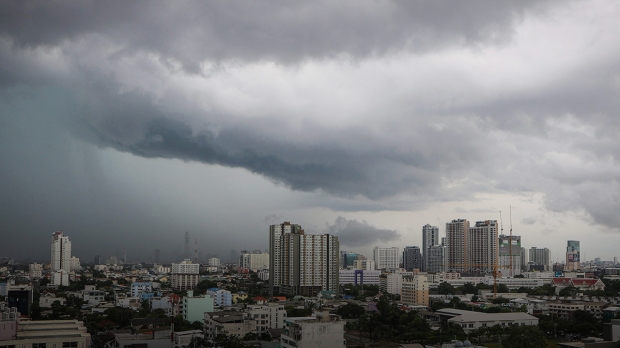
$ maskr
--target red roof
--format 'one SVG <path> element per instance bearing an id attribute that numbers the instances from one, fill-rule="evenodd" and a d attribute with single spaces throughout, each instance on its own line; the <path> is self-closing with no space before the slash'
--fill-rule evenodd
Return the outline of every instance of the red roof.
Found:
<path id="1" fill-rule="evenodd" d="M 286 297 L 284 296 L 274 296 L 273 298 L 278 300 L 281 301 L 286 301 Z"/>
<path id="2" fill-rule="evenodd" d="M 587 285 L 591 286 L 596 284 L 599 280 L 597 279 L 589 279 L 574 278 L 572 281 L 574 285 Z"/>
<path id="3" fill-rule="evenodd" d="M 254 297 L 253 300 L 258 301 L 267 301 L 267 299 L 261 296 L 256 296 L 258 297 Z"/>

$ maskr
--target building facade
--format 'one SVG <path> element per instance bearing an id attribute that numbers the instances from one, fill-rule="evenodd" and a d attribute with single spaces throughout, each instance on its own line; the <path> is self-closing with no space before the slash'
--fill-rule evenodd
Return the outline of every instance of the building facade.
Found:
<path id="1" fill-rule="evenodd" d="M 417 246 L 406 246 L 404 249 L 402 259 L 403 257 L 403 268 L 408 271 L 412 271 L 413 269 L 417 269 L 421 271 L 424 270 L 424 262 L 422 254 L 420 248 Z"/>
<path id="2" fill-rule="evenodd" d="M 467 241 L 468 245 L 467 252 L 469 256 L 468 260 L 469 264 L 465 271 L 471 272 L 492 273 L 496 264 L 498 263 L 498 224 L 496 220 L 486 220 L 484 221 L 477 221 L 474 226 L 469 228 L 469 236 L 467 236 Z"/>
<path id="3" fill-rule="evenodd" d="M 430 224 L 426 224 L 422 229 L 422 254 L 424 262 L 424 266 L 423 271 L 428 271 L 428 256 L 429 248 L 440 244 L 439 233 L 439 227 L 435 226 L 431 226 Z"/>
<path id="4" fill-rule="evenodd" d="M 468 249 L 469 244 L 468 242 L 469 222 L 465 219 L 457 219 L 450 222 L 446 223 L 446 232 L 445 243 L 446 251 L 446 270 L 450 272 L 463 272 L 468 269 L 470 263 Z"/>
<path id="5" fill-rule="evenodd" d="M 402 280 L 401 297 L 401 301 L 403 304 L 421 306 L 429 306 L 429 285 L 426 276 L 405 276 Z"/>
<path id="6" fill-rule="evenodd" d="M 376 246 L 373 251 L 373 258 L 376 270 L 394 270 L 400 268 L 400 251 L 398 247 L 380 247 Z"/>
<path id="7" fill-rule="evenodd" d="M 508 272 L 504 275 L 511 277 L 520 274 L 522 269 L 521 244 L 521 236 L 499 235 L 499 266 L 502 272 Z"/>
<path id="8" fill-rule="evenodd" d="M 71 243 L 68 236 L 64 236 L 63 231 L 57 231 L 52 234 L 51 247 L 51 284 L 56 285 L 69 286 L 69 277 L 68 275 L 71 269 Z"/>
<path id="9" fill-rule="evenodd" d="M 297 295 L 310 296 L 316 296 L 321 290 L 329 290 L 339 294 L 339 273 L 340 255 L 338 237 L 329 234 L 319 235 L 306 234 L 300 226 L 286 222 L 282 224 L 270 226 L 270 290 L 272 294 L 278 292 L 285 295 L 293 296 Z"/>
<path id="10" fill-rule="evenodd" d="M 442 244 L 429 247 L 427 251 L 426 267 L 427 267 L 426 271 L 430 273 L 440 273 L 446 271 L 445 262 L 445 248 Z"/>
<path id="11" fill-rule="evenodd" d="M 180 290 L 190 290 L 195 288 L 199 281 L 199 276 L 200 266 L 198 263 L 194 263 L 187 259 L 179 263 L 173 263 L 171 267 L 171 284 L 173 289 Z"/>
<path id="12" fill-rule="evenodd" d="M 570 271 L 580 269 L 580 241 L 569 240 L 567 242 L 565 270 Z"/>
<path id="13" fill-rule="evenodd" d="M 551 251 L 546 248 L 541 248 L 531 247 L 529 251 L 529 259 L 530 259 L 529 263 L 535 265 L 541 265 L 545 271 L 551 271 Z"/>

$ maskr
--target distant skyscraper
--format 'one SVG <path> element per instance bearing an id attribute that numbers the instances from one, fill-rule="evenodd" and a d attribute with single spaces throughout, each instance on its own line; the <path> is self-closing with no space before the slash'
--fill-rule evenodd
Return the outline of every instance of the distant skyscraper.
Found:
<path id="1" fill-rule="evenodd" d="M 270 285 L 272 293 L 277 292 L 290 296 L 300 295 L 307 296 L 315 296 L 322 290 L 329 290 L 339 293 L 339 245 L 337 237 L 329 234 L 319 235 L 307 235 L 300 226 L 284 222 L 283 224 L 270 226 L 270 273 Z"/>
<path id="2" fill-rule="evenodd" d="M 95 255 L 94 260 L 94 264 L 97 265 L 101 264 L 101 256 L 99 255 Z"/>
<path id="3" fill-rule="evenodd" d="M 159 249 L 155 249 L 155 254 L 154 252 L 155 259 L 155 263 L 158 264 L 160 263 L 160 251 Z"/>
<path id="4" fill-rule="evenodd" d="M 189 239 L 189 233 L 190 232 L 186 231 L 185 236 L 185 243 L 183 259 L 190 259 Z"/>
<path id="5" fill-rule="evenodd" d="M 430 247 L 427 254 L 429 259 L 425 260 L 427 267 L 427 272 L 434 273 L 438 273 L 445 272 L 445 247 L 441 245 L 436 245 Z"/>
<path id="6" fill-rule="evenodd" d="M 465 219 L 459 219 L 446 223 L 446 235 L 445 239 L 446 253 L 446 270 L 452 272 L 463 272 L 470 267 L 468 248 L 469 221 Z"/>
<path id="7" fill-rule="evenodd" d="M 469 236 L 467 237 L 468 243 L 469 262 L 471 263 L 470 270 L 475 271 L 480 271 L 488 273 L 492 273 L 495 265 L 498 261 L 498 225 L 496 220 L 486 220 L 484 221 L 477 221 L 474 227 L 470 227 L 469 232 Z"/>
<path id="8" fill-rule="evenodd" d="M 439 233 L 439 228 L 435 226 L 431 226 L 430 224 L 425 224 L 427 225 L 423 226 L 422 235 L 423 240 L 422 243 L 422 253 L 424 261 L 424 266 L 422 270 L 427 271 L 428 249 L 432 246 L 440 244 Z"/>
<path id="9" fill-rule="evenodd" d="M 393 269 L 391 270 L 400 268 L 400 251 L 398 247 L 380 247 L 376 246 L 373 251 L 373 259 L 377 270 L 384 269 L 388 270 Z"/>
<path id="10" fill-rule="evenodd" d="M 580 269 L 580 241 L 568 240 L 567 243 L 566 262 L 566 266 L 565 270 L 570 271 Z"/>
<path id="11" fill-rule="evenodd" d="M 407 271 L 411 271 L 414 269 L 423 270 L 424 264 L 423 258 L 419 247 L 415 246 L 405 246 L 403 253 L 403 267 Z"/>
<path id="12" fill-rule="evenodd" d="M 71 269 L 71 243 L 69 240 L 68 236 L 64 236 L 62 231 L 52 233 L 51 250 L 51 284 L 67 286 L 69 285 L 69 273 Z"/>
<path id="13" fill-rule="evenodd" d="M 529 249 L 529 260 L 530 264 L 535 265 L 541 265 L 545 271 L 551 271 L 551 256 L 549 248 L 541 248 L 533 247 Z"/>

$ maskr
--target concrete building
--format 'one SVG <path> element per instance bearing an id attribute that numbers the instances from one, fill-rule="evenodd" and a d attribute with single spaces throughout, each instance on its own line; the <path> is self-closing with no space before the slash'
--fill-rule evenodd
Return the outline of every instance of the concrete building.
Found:
<path id="1" fill-rule="evenodd" d="M 309 348 L 313 347 L 332 348 L 345 348 L 344 331 L 344 323 L 338 315 L 330 315 L 328 311 L 315 313 L 315 317 L 289 318 L 285 319 L 285 333 L 281 335 L 281 340 L 280 344 L 282 348 Z"/>
<path id="2" fill-rule="evenodd" d="M 43 273 L 43 268 L 42 264 L 37 263 L 33 263 L 29 265 L 29 275 L 31 279 L 38 279 L 42 278 Z"/>
<path id="3" fill-rule="evenodd" d="M 580 269 L 580 241 L 569 240 L 567 242 L 565 270 L 567 271 L 571 271 Z"/>
<path id="4" fill-rule="evenodd" d="M 254 319 L 256 326 L 253 331 L 259 334 L 265 333 L 269 329 L 280 329 L 284 328 L 284 321 L 287 317 L 287 313 L 283 305 L 275 303 L 269 303 L 262 305 L 247 305 L 246 311 L 249 318 Z"/>
<path id="5" fill-rule="evenodd" d="M 285 295 L 292 296 L 300 295 L 307 296 L 315 296 L 323 290 L 339 292 L 339 243 L 337 237 L 329 234 L 319 235 L 307 235 L 300 226 L 284 222 L 283 224 L 270 226 L 270 286 L 271 293 L 278 292 Z"/>
<path id="6" fill-rule="evenodd" d="M 380 279 L 381 271 L 375 270 L 358 270 L 340 269 L 339 272 L 339 277 L 340 285 L 352 284 L 353 285 L 380 285 Z"/>
<path id="7" fill-rule="evenodd" d="M 214 267 L 219 267 L 221 262 L 219 258 L 212 257 L 214 258 L 209 258 L 208 263 L 209 266 Z"/>
<path id="8" fill-rule="evenodd" d="M 53 293 L 44 293 L 40 296 L 39 301 L 39 307 L 44 308 L 51 308 L 53 303 L 58 302 L 59 304 L 64 306 L 66 303 L 66 299 L 62 297 L 58 297 Z"/>
<path id="9" fill-rule="evenodd" d="M 52 234 L 51 245 L 51 261 L 50 265 L 51 271 L 51 284 L 56 285 L 69 286 L 69 279 L 68 274 L 71 269 L 71 243 L 68 237 L 63 234 L 63 231 L 57 231 Z"/>
<path id="10" fill-rule="evenodd" d="M 71 270 L 75 270 L 76 271 L 81 270 L 82 267 L 81 266 L 80 260 L 79 258 L 75 256 L 71 256 L 70 263 Z"/>
<path id="11" fill-rule="evenodd" d="M 214 301 L 214 305 L 219 307 L 226 306 L 231 306 L 232 304 L 232 295 L 230 291 L 224 289 L 218 288 L 211 288 L 207 290 L 207 296 L 210 296 Z"/>
<path id="12" fill-rule="evenodd" d="M 240 255 L 239 258 L 238 267 L 242 269 L 249 270 L 250 268 L 250 254 L 246 251 L 248 250 L 242 250 Z"/>
<path id="13" fill-rule="evenodd" d="M 499 235 L 499 267 L 504 275 L 511 277 L 520 274 L 522 269 L 521 244 L 521 237 L 513 235 L 511 240 L 511 235 Z"/>
<path id="14" fill-rule="evenodd" d="M 81 321 L 73 320 L 42 320 L 40 321 L 27 321 L 13 322 L 17 325 L 2 325 L 7 322 L 0 321 L 0 337 L 7 337 L 6 333 L 2 332 L 5 326 L 14 331 L 10 334 L 12 339 L 4 340 L 0 341 L 0 346 L 4 347 L 23 348 L 29 348 L 33 347 L 38 348 L 55 348 L 91 348 L 91 337 Z"/>
<path id="15" fill-rule="evenodd" d="M 249 255 L 249 268 L 254 271 L 257 271 L 261 269 L 268 268 L 269 266 L 269 253 L 262 253 L 254 251 L 253 253 Z"/>
<path id="16" fill-rule="evenodd" d="M 219 311 L 217 312 L 208 312 L 204 313 L 205 338 L 211 340 L 216 337 L 219 333 L 226 332 L 232 335 L 243 337 L 247 334 L 253 332 L 257 326 L 255 319 L 250 318 L 246 312 L 232 311 Z"/>
<path id="17" fill-rule="evenodd" d="M 440 245 L 439 232 L 439 227 L 435 226 L 431 226 L 430 224 L 425 224 L 422 229 L 422 255 L 424 262 L 424 266 L 422 270 L 424 271 L 428 271 L 428 266 L 429 248 L 434 247 L 432 246 Z"/>
<path id="18" fill-rule="evenodd" d="M 160 284 L 156 282 L 133 282 L 131 285 L 131 297 L 135 297 L 139 298 L 146 299 L 143 295 L 148 294 L 152 294 L 148 298 L 153 297 L 154 293 L 160 288 Z"/>
<path id="19" fill-rule="evenodd" d="M 373 251 L 373 258 L 376 270 L 394 270 L 400 268 L 400 251 L 398 247 L 382 247 L 376 246 Z"/>
<path id="20" fill-rule="evenodd" d="M 171 267 L 171 284 L 173 289 L 180 290 L 189 290 L 194 289 L 199 281 L 199 273 L 200 265 L 189 260 L 185 259 L 180 263 L 173 263 Z"/>
<path id="21" fill-rule="evenodd" d="M 468 232 L 470 228 L 469 223 L 466 219 L 457 219 L 450 222 L 446 223 L 446 235 L 445 239 L 446 255 L 446 270 L 449 272 L 463 272 L 470 268 L 470 262 L 468 249 L 469 245 L 468 238 Z"/>
<path id="22" fill-rule="evenodd" d="M 425 266 L 422 254 L 420 248 L 417 246 L 405 246 L 402 256 L 403 262 L 403 268 L 408 271 L 411 271 L 415 269 L 422 271 L 425 269 Z"/>
<path id="23" fill-rule="evenodd" d="M 374 270 L 376 269 L 374 260 L 367 259 L 367 258 L 361 255 L 359 255 L 357 260 L 355 260 L 354 265 L 354 269 L 359 270 Z"/>
<path id="24" fill-rule="evenodd" d="M 205 312 L 213 312 L 214 308 L 214 302 L 213 297 L 207 296 L 193 297 L 193 291 L 189 290 L 187 295 L 181 299 L 180 306 L 180 311 L 184 319 L 190 321 L 188 322 L 203 321 Z"/>
<path id="25" fill-rule="evenodd" d="M 420 276 L 407 276 L 403 277 L 402 281 L 401 294 L 401 298 L 400 302 L 404 304 L 410 305 L 423 306 L 429 306 L 429 285 L 426 276 Z"/>
<path id="26" fill-rule="evenodd" d="M 445 247 L 442 245 L 436 245 L 428 248 L 427 253 L 425 260 L 426 268 L 426 272 L 433 273 L 440 273 L 446 271 L 445 262 Z"/>
<path id="27" fill-rule="evenodd" d="M 529 250 L 529 261 L 531 264 L 543 266 L 543 271 L 551 271 L 551 254 L 549 248 L 543 248 L 531 247 Z"/>
<path id="28" fill-rule="evenodd" d="M 483 221 L 477 221 L 474 226 L 469 228 L 469 234 L 466 238 L 468 244 L 466 253 L 469 255 L 468 260 L 468 264 L 465 269 L 472 272 L 492 273 L 494 266 L 498 261 L 498 224 L 496 220 L 487 220 Z"/>
<path id="29" fill-rule="evenodd" d="M 341 251 L 340 262 L 341 263 L 340 267 L 345 269 L 348 268 L 355 268 L 355 262 L 360 254 L 352 252 L 345 251 Z"/>

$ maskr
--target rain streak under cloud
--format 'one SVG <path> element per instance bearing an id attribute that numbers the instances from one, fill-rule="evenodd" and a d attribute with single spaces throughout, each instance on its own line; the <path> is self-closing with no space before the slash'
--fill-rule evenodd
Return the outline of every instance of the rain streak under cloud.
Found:
<path id="1" fill-rule="evenodd" d="M 34 251 L 33 259 L 47 259 L 49 234 L 63 228 L 72 238 L 79 257 L 127 250 L 136 257 L 149 256 L 155 248 L 167 250 L 172 259 L 182 248 L 184 231 L 191 230 L 206 254 L 225 254 L 229 251 L 266 247 L 266 215 L 298 223 L 311 233 L 340 233 L 343 247 L 370 248 L 374 245 L 419 245 L 421 226 L 427 223 L 441 226 L 453 218 L 498 218 L 496 212 L 514 204 L 525 245 L 560 249 L 566 239 L 586 239 L 584 228 L 599 232 L 601 237 L 618 239 L 620 188 L 618 99 L 620 70 L 619 5 L 609 1 L 561 2 L 445 2 L 341 1 L 249 3 L 239 2 L 55 2 L 27 3 L 18 0 L 0 5 L 0 145 L 1 214 L 6 236 L 0 254 L 14 257 Z M 583 246 L 591 255 L 613 256 L 606 243 L 590 241 Z M 550 237 L 542 242 L 555 245 L 536 245 L 538 233 Z M 27 246 L 19 242 L 25 236 L 34 243 Z"/>

